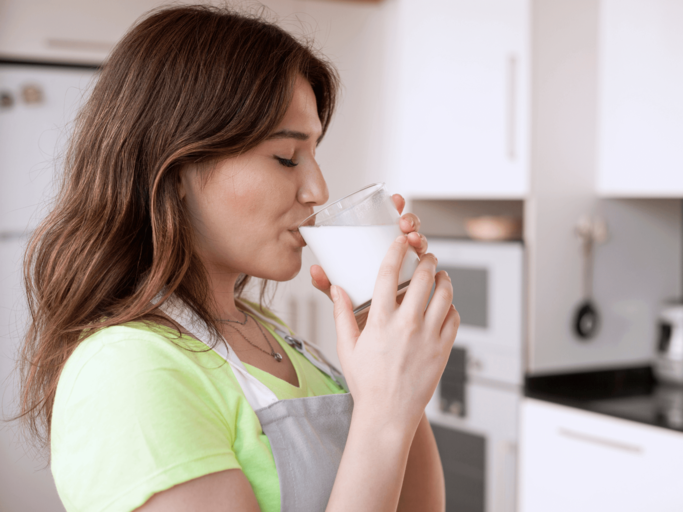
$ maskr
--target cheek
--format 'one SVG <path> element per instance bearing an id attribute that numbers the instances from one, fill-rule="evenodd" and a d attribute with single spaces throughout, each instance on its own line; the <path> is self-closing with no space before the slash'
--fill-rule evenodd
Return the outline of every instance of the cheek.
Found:
<path id="1" fill-rule="evenodd" d="M 287 227 L 286 215 L 292 208 L 296 200 L 296 186 L 292 181 L 272 172 L 262 172 L 252 169 L 245 170 L 225 181 L 219 189 L 220 193 L 215 197 L 213 207 L 214 211 L 222 211 L 220 219 L 215 219 L 216 223 L 224 227 L 229 225 L 232 232 L 236 234 L 242 243 L 249 245 L 251 240 L 264 242 L 272 238 L 274 233 Z"/>
<path id="2" fill-rule="evenodd" d="M 259 179 L 259 175 L 253 176 L 244 183 L 236 183 L 235 190 L 226 190 L 223 199 L 230 212 L 231 221 L 239 219 L 245 228 L 252 229 L 259 227 L 266 227 L 272 225 L 273 219 L 273 214 L 277 209 L 279 198 L 277 194 L 277 190 L 269 180 Z"/>

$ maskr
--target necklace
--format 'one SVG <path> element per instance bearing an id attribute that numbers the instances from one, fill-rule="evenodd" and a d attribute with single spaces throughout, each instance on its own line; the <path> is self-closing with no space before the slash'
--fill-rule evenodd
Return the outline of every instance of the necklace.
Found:
<path id="1" fill-rule="evenodd" d="M 239 320 L 223 319 L 214 319 L 217 321 L 222 323 L 227 322 L 236 323 L 240 325 L 244 325 L 247 323 L 248 317 L 245 311 L 239 311 L 243 313 L 244 317 L 244 321 L 243 322 L 237 321 Z"/>
<path id="2" fill-rule="evenodd" d="M 270 349 L 270 353 L 266 351 L 251 341 L 238 329 L 234 325 L 230 325 L 234 330 L 244 338 L 250 345 L 267 354 L 273 357 L 278 363 L 282 361 L 283 358 L 281 354 L 275 351 L 263 330 L 258 321 L 255 320 L 257 327 L 261 333 L 264 338 Z M 244 322 L 234 321 L 236 320 L 219 319 L 215 320 L 223 323 L 226 322 L 236 323 L 242 325 L 246 325 L 247 322 L 250 315 L 243 312 L 245 316 Z"/>

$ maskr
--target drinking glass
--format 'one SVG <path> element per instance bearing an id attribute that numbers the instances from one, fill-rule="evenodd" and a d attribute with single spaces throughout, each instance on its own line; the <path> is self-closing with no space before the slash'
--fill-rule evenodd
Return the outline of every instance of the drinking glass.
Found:
<path id="1" fill-rule="evenodd" d="M 392 243 L 400 235 L 404 235 L 399 226 L 400 216 L 383 183 L 377 183 L 368 186 L 329 205 L 305 219 L 299 226 L 300 233 L 319 261 L 331 283 L 344 289 L 351 299 L 355 315 L 370 307 L 373 292 L 380 266 Z M 399 274 L 398 294 L 404 293 L 419 262 L 419 258 L 414 248 L 410 246 L 402 264 Z"/>

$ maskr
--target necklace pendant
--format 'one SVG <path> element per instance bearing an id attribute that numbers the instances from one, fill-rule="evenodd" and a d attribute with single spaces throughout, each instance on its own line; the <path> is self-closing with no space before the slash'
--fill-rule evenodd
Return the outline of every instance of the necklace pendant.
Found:
<path id="1" fill-rule="evenodd" d="M 283 358 L 281 354 L 279 353 L 272 353 L 273 357 L 277 362 L 281 362 Z"/>

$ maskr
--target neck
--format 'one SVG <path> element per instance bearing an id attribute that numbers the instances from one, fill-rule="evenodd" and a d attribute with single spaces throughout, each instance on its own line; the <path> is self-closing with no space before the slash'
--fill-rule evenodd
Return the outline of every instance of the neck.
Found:
<path id="1" fill-rule="evenodd" d="M 241 273 L 208 271 L 210 293 L 216 308 L 215 314 L 217 318 L 235 320 L 242 320 L 243 316 L 236 304 L 234 290 L 235 284 Z"/>

